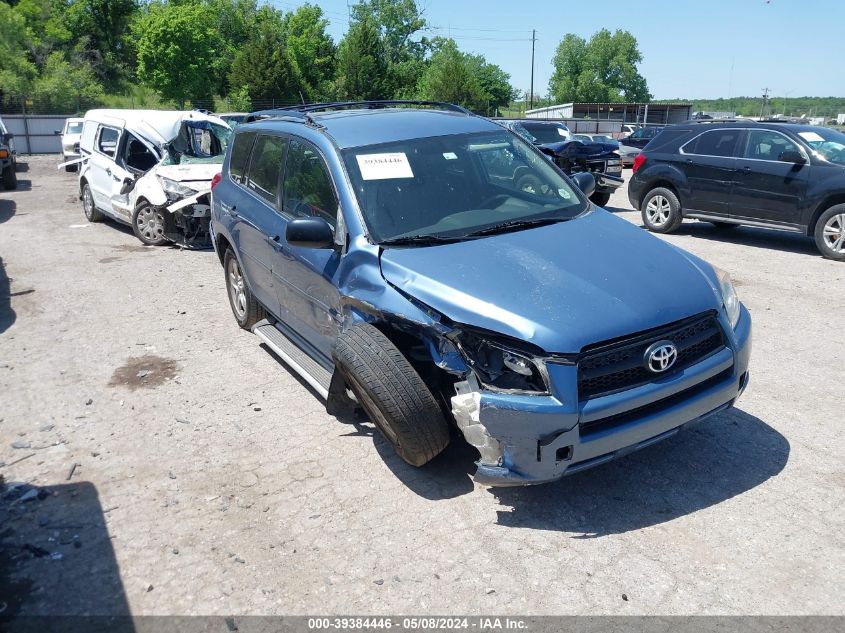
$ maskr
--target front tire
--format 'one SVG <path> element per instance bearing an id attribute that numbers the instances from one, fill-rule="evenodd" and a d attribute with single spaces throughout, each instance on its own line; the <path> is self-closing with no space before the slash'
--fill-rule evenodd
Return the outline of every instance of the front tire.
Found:
<path id="1" fill-rule="evenodd" d="M 395 345 L 378 329 L 368 324 L 356 324 L 348 328 L 338 339 L 335 354 L 335 360 L 347 383 L 371 419 L 401 458 L 412 466 L 423 466 L 446 448 L 449 442 L 449 427 L 435 398 L 422 379 Z"/>
<path id="2" fill-rule="evenodd" d="M 611 198 L 611 194 L 606 192 L 604 193 L 594 192 L 589 198 L 592 203 L 600 207 L 605 207 Z"/>
<path id="3" fill-rule="evenodd" d="M 683 220 L 680 203 L 675 193 L 667 188 L 659 187 L 650 191 L 645 197 L 641 205 L 641 214 L 643 222 L 648 230 L 658 233 L 671 233 L 679 227 Z"/>
<path id="4" fill-rule="evenodd" d="M 845 261 L 845 204 L 838 204 L 827 209 L 819 218 L 815 227 L 814 234 L 816 245 L 823 257 L 837 261 Z"/>
<path id="5" fill-rule="evenodd" d="M 89 184 L 87 182 L 83 185 L 82 194 L 82 200 L 84 213 L 87 220 L 92 223 L 101 222 L 103 219 L 103 214 L 98 210 L 96 208 Z"/>
<path id="6" fill-rule="evenodd" d="M 15 168 L 15 163 L 10 163 L 2 172 L 2 183 L 5 190 L 14 190 L 17 186 L 17 180 Z"/>
<path id="7" fill-rule="evenodd" d="M 241 328 L 249 330 L 259 321 L 265 318 L 266 314 L 263 308 L 253 296 L 241 270 L 239 262 L 232 249 L 228 248 L 224 256 L 225 281 L 231 309 L 236 320 Z"/>
<path id="8" fill-rule="evenodd" d="M 133 232 L 138 239 L 146 245 L 153 246 L 159 246 L 169 243 L 164 234 L 165 222 L 163 212 L 146 202 L 138 206 L 132 216 L 132 224 Z"/>

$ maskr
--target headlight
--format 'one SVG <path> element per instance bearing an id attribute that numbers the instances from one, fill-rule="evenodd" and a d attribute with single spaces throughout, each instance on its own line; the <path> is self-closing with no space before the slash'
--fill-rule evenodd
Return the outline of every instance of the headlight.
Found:
<path id="1" fill-rule="evenodd" d="M 192 196 L 198 192 L 190 187 L 185 186 L 174 180 L 162 176 L 158 176 L 159 182 L 160 182 L 165 193 L 168 197 L 183 198 Z"/>
<path id="2" fill-rule="evenodd" d="M 726 314 L 732 327 L 735 328 L 739 319 L 740 313 L 740 302 L 730 278 L 729 274 L 725 271 L 714 267 L 719 280 L 721 293 Z"/>
<path id="3" fill-rule="evenodd" d="M 469 366 L 473 369 L 484 386 L 497 390 L 510 390 L 540 393 L 548 393 L 548 383 L 544 361 L 524 352 L 513 350 L 498 342 L 470 333 L 462 333 L 459 342 L 459 347 Z"/>

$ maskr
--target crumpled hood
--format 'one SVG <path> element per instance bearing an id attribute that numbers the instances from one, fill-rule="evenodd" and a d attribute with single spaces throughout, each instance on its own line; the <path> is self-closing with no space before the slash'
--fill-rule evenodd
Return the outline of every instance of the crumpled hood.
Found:
<path id="1" fill-rule="evenodd" d="M 559 143 L 554 143 L 542 144 L 541 147 L 553 151 L 556 155 L 571 158 L 593 157 L 613 153 L 619 148 L 614 144 L 593 142 L 587 143 L 576 140 L 572 140 Z"/>
<path id="2" fill-rule="evenodd" d="M 197 182 L 206 181 L 210 182 L 216 174 L 222 172 L 222 164 L 210 163 L 195 163 L 197 164 L 175 165 L 159 165 L 156 169 L 156 174 L 180 182 Z"/>
<path id="3" fill-rule="evenodd" d="M 557 224 L 451 244 L 414 248 L 388 248 L 381 256 L 382 274 L 390 283 L 454 321 L 528 341 L 549 352 L 572 353 L 580 351 L 584 346 L 656 327 L 721 306 L 721 301 L 713 284 L 695 262 L 702 261 L 603 210 L 594 210 L 576 219 Z"/>

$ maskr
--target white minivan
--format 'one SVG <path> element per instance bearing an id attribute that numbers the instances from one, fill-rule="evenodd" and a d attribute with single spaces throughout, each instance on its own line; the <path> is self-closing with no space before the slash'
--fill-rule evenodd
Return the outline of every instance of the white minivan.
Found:
<path id="1" fill-rule="evenodd" d="M 79 147 L 80 157 L 72 162 L 79 163 L 79 192 L 87 219 L 94 223 L 107 216 L 131 226 L 136 237 L 146 245 L 161 245 L 171 242 L 191 246 L 209 245 L 209 197 L 212 179 L 220 173 L 232 129 L 221 119 L 195 111 L 117 110 L 92 110 L 85 114 Z"/>

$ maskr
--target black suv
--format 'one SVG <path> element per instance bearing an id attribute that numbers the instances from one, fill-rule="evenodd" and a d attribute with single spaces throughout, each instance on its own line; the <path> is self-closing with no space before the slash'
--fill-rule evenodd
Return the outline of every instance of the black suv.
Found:
<path id="1" fill-rule="evenodd" d="M 747 225 L 798 232 L 814 238 L 818 249 L 824 257 L 845 262 L 845 134 L 817 126 L 735 120 L 715 122 L 693 122 L 667 127 L 649 143 L 634 162 L 634 174 L 629 183 L 629 199 L 634 208 L 641 211 L 644 224 L 651 232 L 666 233 L 676 230 L 685 217 L 708 221 L 721 228 Z"/>

